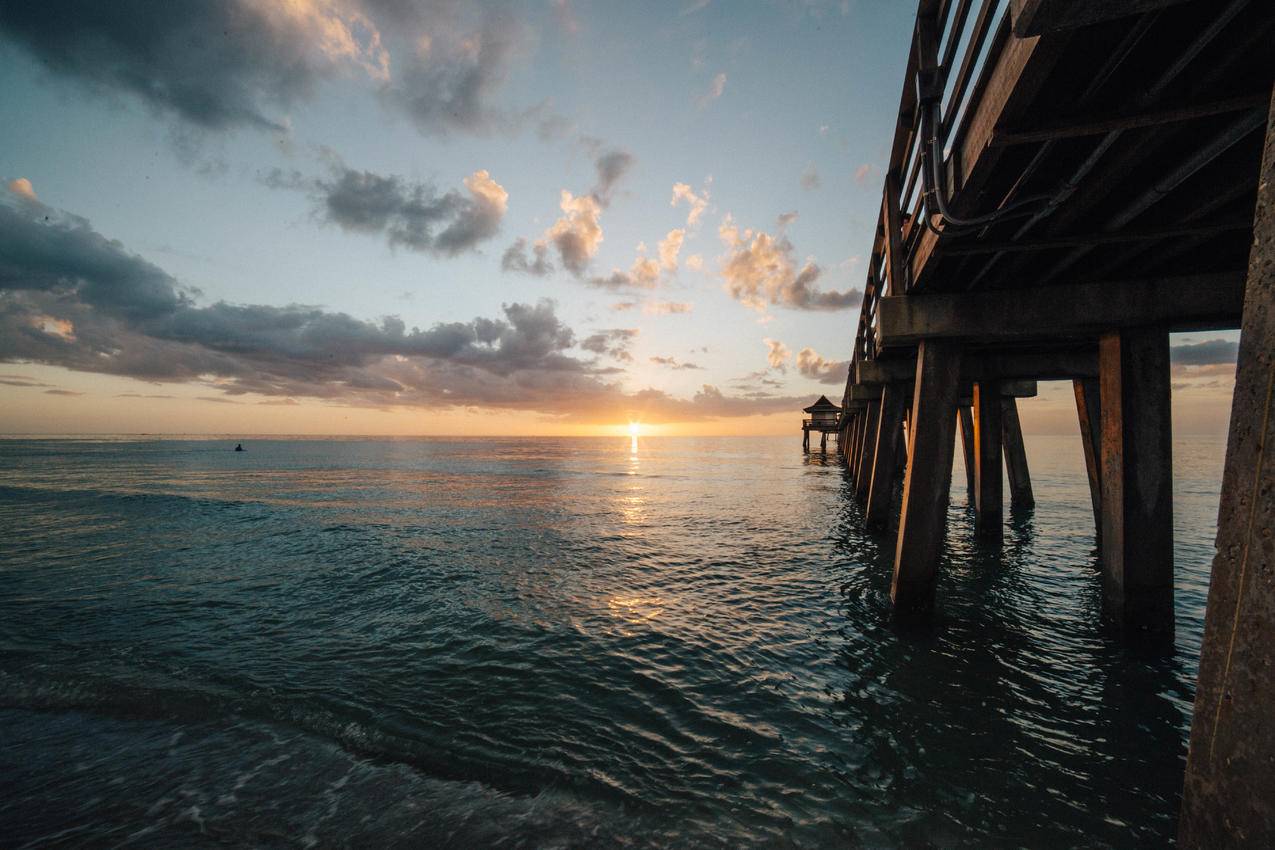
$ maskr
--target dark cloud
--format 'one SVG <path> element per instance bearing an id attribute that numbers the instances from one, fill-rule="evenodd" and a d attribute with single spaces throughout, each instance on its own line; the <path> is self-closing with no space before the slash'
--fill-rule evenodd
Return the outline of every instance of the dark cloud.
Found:
<path id="1" fill-rule="evenodd" d="M 509 272 L 520 272 L 538 276 L 545 276 L 554 270 L 553 263 L 547 259 L 548 247 L 545 242 L 538 242 L 531 246 L 531 254 L 528 253 L 528 245 L 526 239 L 520 237 L 503 252 L 501 263 L 502 270 Z"/>
<path id="2" fill-rule="evenodd" d="M 45 394 L 61 396 L 80 396 L 84 393 L 57 388 L 43 390 Z"/>
<path id="3" fill-rule="evenodd" d="M 609 205 L 615 185 L 631 168 L 635 160 L 633 154 L 622 150 L 614 149 L 602 153 L 595 161 L 595 169 L 597 173 L 597 182 L 592 192 L 594 196 L 604 207 Z"/>
<path id="4" fill-rule="evenodd" d="M 348 232 L 383 235 L 390 246 L 452 257 L 475 247 L 497 234 L 507 207 L 508 193 L 483 169 L 464 179 L 467 195 L 455 190 L 442 194 L 431 184 L 407 181 L 400 177 L 347 168 L 338 158 L 331 157 L 332 165 L 329 177 L 310 179 L 295 170 L 272 169 L 261 177 L 261 182 L 270 188 L 308 191 L 315 199 L 317 216 Z"/>
<path id="5" fill-rule="evenodd" d="M 1206 366 L 1232 364 L 1237 361 L 1238 342 L 1218 339 L 1177 345 L 1170 347 L 1170 359 L 1173 364 L 1179 366 Z"/>
<path id="6" fill-rule="evenodd" d="M 648 359 L 653 363 L 668 367 L 675 370 L 701 370 L 704 368 L 694 363 L 688 362 L 678 362 L 675 357 L 653 356 Z"/>
<path id="7" fill-rule="evenodd" d="M 629 329 L 617 328 L 597 332 L 584 339 L 580 344 L 580 348 L 598 354 L 606 354 L 620 361 L 631 362 L 633 358 L 628 350 L 639 334 L 639 329 Z"/>
<path id="8" fill-rule="evenodd" d="M 402 52 L 402 70 L 384 92 L 387 99 L 407 112 L 421 132 L 443 134 L 457 130 L 472 133 L 486 133 L 498 130 L 515 130 L 529 121 L 545 132 L 543 109 L 535 108 L 519 114 L 500 109 L 491 102 L 507 78 L 514 61 L 526 51 L 532 35 L 526 26 L 509 13 L 494 7 L 478 7 L 479 21 L 463 21 L 457 13 L 447 14 L 435 4 L 428 15 L 413 18 L 416 50 Z"/>
<path id="9" fill-rule="evenodd" d="M 198 127 L 215 131 L 243 125 L 277 131 L 286 129 L 286 120 L 278 113 L 310 93 L 319 79 L 341 66 L 355 66 L 376 77 L 384 76 L 387 58 L 376 31 L 359 13 L 334 6 L 287 9 L 244 0 L 214 0 L 154 3 L 149 0 L 113 0 L 107 3 L 85 3 L 74 0 L 0 3 L 0 35 L 23 47 L 44 67 L 96 91 L 128 93 L 161 112 L 173 114 Z"/>
<path id="10" fill-rule="evenodd" d="M 498 104 L 498 94 L 516 62 L 530 52 L 535 33 L 506 6 L 495 3 L 464 4 L 447 0 L 334 0 L 310 3 L 269 3 L 256 0 L 183 0 L 157 3 L 150 0 L 112 0 L 108 3 L 45 0 L 0 4 L 0 37 L 20 46 L 49 71 L 76 82 L 91 92 L 129 96 L 200 131 L 220 131 L 243 127 L 286 133 L 290 107 L 309 98 L 323 81 L 341 74 L 365 77 L 388 105 L 407 114 L 423 134 L 516 132 L 529 127 L 545 138 L 565 133 L 569 122 L 545 103 L 518 110 Z"/>

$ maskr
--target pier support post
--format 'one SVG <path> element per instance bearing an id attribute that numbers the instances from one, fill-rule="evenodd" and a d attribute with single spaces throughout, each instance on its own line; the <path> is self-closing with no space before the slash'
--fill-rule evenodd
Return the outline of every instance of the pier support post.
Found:
<path id="1" fill-rule="evenodd" d="M 1188 849 L 1232 846 L 1275 847 L 1275 674 L 1275 546 L 1271 530 L 1275 527 L 1275 99 L 1268 123 L 1244 302 L 1242 327 L 1219 514 L 1217 550 L 1212 569 L 1177 844 Z"/>
<path id="2" fill-rule="evenodd" d="M 1034 507 L 1034 498 L 1023 436 L 1015 397 L 1004 397 L 1001 401 L 1002 431 L 1005 463 L 1010 485 L 1010 499 L 1012 507 L 1018 509 L 1029 509 Z"/>
<path id="3" fill-rule="evenodd" d="M 1080 433 L 1088 478 L 1095 524 L 1095 540 L 1101 545 L 1102 520 L 1101 499 L 1101 412 L 1099 383 L 1097 379 L 1086 378 L 1072 380 L 1078 415 Z"/>
<path id="4" fill-rule="evenodd" d="M 974 453 L 976 508 L 975 528 L 978 535 L 993 540 L 1001 540 L 1003 533 L 1002 412 L 1000 381 L 977 381 L 973 389 Z"/>
<path id="5" fill-rule="evenodd" d="M 865 411 L 865 424 L 862 443 L 862 460 L 856 478 L 856 493 L 862 500 L 867 498 L 872 476 L 877 462 L 876 447 L 880 408 L 880 401 L 870 401 Z"/>
<path id="6" fill-rule="evenodd" d="M 1173 622 L 1173 531 L 1170 385 L 1168 332 L 1161 329 L 1128 329 L 1104 333 L 1099 344 L 1101 439 L 1101 485 L 1103 588 L 1105 611 L 1118 622 L 1171 634 Z"/>
<path id="7" fill-rule="evenodd" d="M 943 539 L 950 491 L 960 370 L 961 352 L 957 344 L 945 340 L 927 339 L 918 345 L 915 386 L 910 417 L 909 455 L 897 541 L 891 596 L 898 613 L 924 613 L 932 610 L 938 561 Z"/>
<path id="8" fill-rule="evenodd" d="M 968 506 L 973 507 L 976 503 L 974 436 L 974 426 L 971 407 L 967 405 L 960 405 L 957 412 L 963 455 L 963 462 L 966 476 L 967 498 Z"/>
<path id="9" fill-rule="evenodd" d="M 906 406 L 907 386 L 901 383 L 890 383 L 883 386 L 874 452 L 875 460 L 868 491 L 865 524 L 870 528 L 884 528 L 888 523 L 893 494 L 899 468 L 900 445 L 902 441 L 903 423 Z"/>
<path id="10" fill-rule="evenodd" d="M 822 454 L 826 454 L 827 450 L 827 440 L 828 432 L 825 430 L 821 432 L 820 450 Z"/>
<path id="11" fill-rule="evenodd" d="M 803 439 L 802 444 L 803 452 L 809 452 L 809 430 L 807 427 L 803 427 Z"/>

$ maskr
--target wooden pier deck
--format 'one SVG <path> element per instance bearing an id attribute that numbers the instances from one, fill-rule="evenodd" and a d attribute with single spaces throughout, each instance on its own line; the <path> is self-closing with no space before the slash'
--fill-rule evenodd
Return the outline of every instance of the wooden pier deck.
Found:
<path id="1" fill-rule="evenodd" d="M 865 522 L 897 534 L 892 596 L 897 612 L 923 615 L 933 607 L 957 431 L 961 433 L 978 535 L 999 542 L 1003 524 L 1002 462 L 1008 465 L 1011 505 L 1028 506 L 1033 497 L 1015 399 L 1033 395 L 1038 380 L 1073 381 L 1102 565 L 1104 609 L 1113 623 L 1141 633 L 1172 634 L 1174 577 L 1169 332 L 1243 328 L 1223 498 L 1181 829 L 1184 847 L 1275 846 L 1275 558 L 1271 521 L 1275 516 L 1275 392 L 1275 230 L 1271 109 L 1275 62 L 1275 3 L 1235 0 L 920 0 L 839 424 L 839 444 L 865 506 Z"/>

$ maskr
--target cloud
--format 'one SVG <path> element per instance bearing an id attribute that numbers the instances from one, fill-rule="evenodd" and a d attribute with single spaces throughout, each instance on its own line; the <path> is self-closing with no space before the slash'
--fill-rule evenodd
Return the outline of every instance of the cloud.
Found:
<path id="1" fill-rule="evenodd" d="M 706 92 L 697 99 L 696 103 L 699 109 L 705 109 L 709 104 L 720 97 L 724 92 L 727 80 L 727 75 L 723 72 L 719 72 L 712 80 Z"/>
<path id="2" fill-rule="evenodd" d="M 683 302 L 653 301 L 643 304 L 642 312 L 648 315 L 663 315 L 686 314 L 691 313 L 694 308 L 693 303 Z"/>
<path id="3" fill-rule="evenodd" d="M 603 239 L 600 217 L 602 209 L 600 202 L 591 195 L 575 196 L 564 188 L 560 197 L 560 208 L 563 214 L 545 234 L 546 239 L 556 247 L 563 266 L 578 276 L 584 273 Z"/>
<path id="4" fill-rule="evenodd" d="M 686 224 L 688 229 L 696 226 L 708 206 L 709 198 L 709 192 L 706 186 L 697 196 L 690 186 L 684 183 L 674 183 L 670 205 L 676 207 L 680 200 L 686 202 L 689 208 Z"/>
<path id="5" fill-rule="evenodd" d="M 597 173 L 597 182 L 592 192 L 593 196 L 604 207 L 609 206 L 615 185 L 632 167 L 635 161 L 634 156 L 629 152 L 617 149 L 613 149 L 602 153 L 595 161 L 595 169 Z"/>
<path id="6" fill-rule="evenodd" d="M 316 200 L 316 213 L 321 220 L 334 224 L 347 232 L 384 236 L 390 246 L 445 256 L 454 256 L 472 249 L 497 234 L 507 209 L 508 193 L 486 170 L 478 170 L 463 180 L 466 193 L 453 190 L 440 195 L 432 184 L 407 181 L 397 176 L 352 169 L 335 159 L 328 179 L 307 179 L 295 171 L 286 173 L 274 168 L 261 179 L 270 188 L 307 190 Z"/>
<path id="7" fill-rule="evenodd" d="M 638 256 L 628 272 L 615 269 L 608 275 L 596 275 L 589 278 L 588 283 L 593 286 L 606 289 L 621 289 L 626 288 L 649 289 L 656 287 L 659 281 L 660 265 L 656 260 L 642 256 Z"/>
<path id="8" fill-rule="evenodd" d="M 650 362 L 676 370 L 703 370 L 703 367 L 691 362 L 679 362 L 673 357 L 653 356 L 649 358 Z"/>
<path id="9" fill-rule="evenodd" d="M 155 383 L 183 383 L 211 389 L 232 400 L 251 393 L 269 399 L 317 399 L 359 407 L 464 408 L 536 411 L 568 421 L 589 423 L 694 421 L 796 409 L 803 399 L 731 397 L 708 385 L 686 400 L 650 388 L 631 393 L 606 377 L 616 371 L 573 355 L 577 337 L 558 317 L 552 302 L 505 304 L 498 316 L 409 328 L 394 315 L 371 321 L 309 305 L 199 304 L 196 294 L 163 270 L 96 232 L 86 220 L 38 203 L 0 202 L 0 361 L 53 365 L 76 371 L 123 376 Z M 48 333 L 48 328 L 67 327 L 67 333 Z M 612 336 L 608 352 L 620 342 Z"/>
<path id="10" fill-rule="evenodd" d="M 581 349 L 601 355 L 608 355 L 619 361 L 631 362 L 633 358 L 628 350 L 639 334 L 639 330 L 635 328 L 631 329 L 617 328 L 597 332 L 584 339 L 580 344 Z"/>
<path id="11" fill-rule="evenodd" d="M 1238 342 L 1219 339 L 1215 339 L 1194 343 L 1175 345 L 1170 348 L 1170 361 L 1175 366 L 1192 367 L 1234 364 L 1237 360 Z"/>
<path id="12" fill-rule="evenodd" d="M 780 341 L 764 337 L 763 342 L 768 348 L 767 361 L 770 368 L 781 372 L 787 372 L 787 363 L 791 357 L 791 353 L 787 346 Z"/>
<path id="13" fill-rule="evenodd" d="M 351 4 L 319 2 L 268 3 L 251 0 L 199 3 L 154 3 L 147 0 L 114 0 L 110 3 L 85 5 L 74 0 L 44 0 L 38 3 L 8 3 L 0 7 L 0 35 L 23 48 L 44 67 L 93 91 L 125 93 L 162 113 L 174 115 L 196 127 L 213 131 L 245 126 L 274 131 L 286 130 L 287 121 L 278 111 L 309 95 L 319 80 L 341 70 L 354 70 L 382 83 L 389 77 L 389 58 L 376 25 Z"/>
<path id="14" fill-rule="evenodd" d="M 864 163 L 857 167 L 854 173 L 854 180 L 857 185 L 864 186 L 871 175 L 873 171 L 873 166 L 869 163 Z"/>
<path id="15" fill-rule="evenodd" d="M 528 52 L 534 37 L 529 28 L 503 7 L 478 5 L 467 7 L 446 3 L 414 5 L 396 2 L 375 4 L 394 7 L 395 24 L 414 48 L 398 57 L 399 74 L 382 90 L 385 100 L 406 112 L 423 134 L 447 135 L 455 131 L 485 135 L 497 130 L 514 131 L 529 123 L 544 131 L 547 125 L 560 120 L 543 104 L 521 112 L 506 110 L 493 103 L 516 61 Z M 468 10 L 474 10 L 468 20 L 462 19 Z"/>
<path id="16" fill-rule="evenodd" d="M 543 241 L 538 241 L 532 245 L 530 256 L 526 239 L 520 237 L 508 247 L 502 256 L 501 266 L 503 271 L 520 272 L 540 276 L 544 276 L 554 271 L 554 265 L 547 259 L 548 245 Z"/>
<path id="17" fill-rule="evenodd" d="M 805 376 L 827 384 L 838 385 L 846 382 L 850 361 L 829 361 L 820 356 L 813 348 L 805 347 L 798 352 L 796 362 L 799 373 Z"/>
<path id="18" fill-rule="evenodd" d="M 43 390 L 45 394 L 61 396 L 82 396 L 84 393 L 58 388 L 57 388 Z"/>
<path id="19" fill-rule="evenodd" d="M 805 310 L 839 310 L 859 304 L 862 296 L 860 290 L 822 291 L 815 286 L 821 273 L 819 266 L 808 260 L 798 269 L 793 246 L 783 232 L 783 227 L 790 219 L 781 218 L 779 235 L 773 237 L 764 232 L 738 228 L 729 214 L 719 227 L 719 236 L 728 249 L 719 269 L 727 291 L 737 300 L 761 312 L 769 305 Z"/>
<path id="20" fill-rule="evenodd" d="M 589 194 L 577 196 L 565 189 L 561 191 L 559 204 L 562 215 L 530 248 L 532 254 L 528 255 L 528 240 L 519 238 L 507 248 L 502 257 L 502 270 L 545 276 L 556 268 L 548 258 L 549 245 L 555 247 L 562 266 L 578 278 L 584 276 L 603 239 L 603 233 L 600 220 L 602 211 L 609 205 L 616 185 L 632 166 L 634 156 L 622 150 L 612 149 L 600 153 L 594 162 L 598 180 Z M 611 278 L 595 277 L 590 280 L 592 284 L 612 288 L 633 283 L 622 283 L 617 271 Z M 603 146 L 599 140 L 589 139 L 585 144 L 594 149 Z"/>
<path id="21" fill-rule="evenodd" d="M 39 201 L 30 180 L 26 178 L 19 177 L 12 180 L 7 184 L 8 191 L 18 197 L 28 201 Z"/>
<path id="22" fill-rule="evenodd" d="M 665 238 L 658 244 L 658 251 L 660 263 L 664 270 L 671 272 L 676 271 L 678 267 L 678 258 L 685 236 L 685 229 L 678 228 L 669 231 Z"/>
<path id="23" fill-rule="evenodd" d="M 703 267 L 703 259 L 701 255 L 697 254 L 688 255 L 685 265 L 689 268 L 695 271 L 700 271 Z"/>
<path id="24" fill-rule="evenodd" d="M 800 184 L 803 189 L 810 191 L 820 188 L 821 184 L 821 179 L 816 166 L 812 163 L 807 166 L 800 176 Z"/>

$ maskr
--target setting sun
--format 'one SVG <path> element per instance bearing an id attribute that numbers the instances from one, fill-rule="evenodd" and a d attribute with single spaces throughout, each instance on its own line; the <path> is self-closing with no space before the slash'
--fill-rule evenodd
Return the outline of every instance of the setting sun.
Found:
<path id="1" fill-rule="evenodd" d="M 630 422 L 628 426 L 628 434 L 632 437 L 637 437 L 641 435 L 641 423 L 637 422 Z"/>

